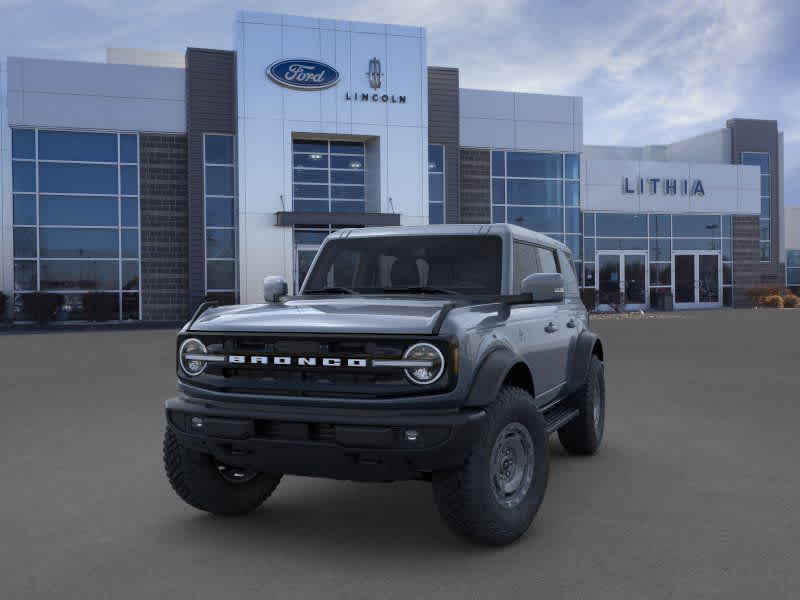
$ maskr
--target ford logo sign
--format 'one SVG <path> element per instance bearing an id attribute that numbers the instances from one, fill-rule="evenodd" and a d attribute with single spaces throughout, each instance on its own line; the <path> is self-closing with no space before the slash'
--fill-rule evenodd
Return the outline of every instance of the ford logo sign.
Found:
<path id="1" fill-rule="evenodd" d="M 329 65 L 318 61 L 305 59 L 288 59 L 276 61 L 267 68 L 267 76 L 277 83 L 286 87 L 305 90 L 317 90 L 332 87 L 340 80 L 340 74 L 336 69 Z"/>

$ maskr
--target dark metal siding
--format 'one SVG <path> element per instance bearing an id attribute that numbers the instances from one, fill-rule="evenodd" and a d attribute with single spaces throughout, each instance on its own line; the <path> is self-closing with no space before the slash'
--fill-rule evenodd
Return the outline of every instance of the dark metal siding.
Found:
<path id="1" fill-rule="evenodd" d="M 461 149 L 460 153 L 461 187 L 461 197 L 460 206 L 462 223 L 478 224 L 489 223 L 491 218 L 490 209 L 490 151 L 477 149 Z"/>
<path id="2" fill-rule="evenodd" d="M 761 268 L 759 242 L 759 217 L 735 215 L 732 220 L 733 270 L 733 295 L 734 307 L 742 308 L 751 306 L 747 291 L 762 284 L 760 274 Z"/>
<path id="3" fill-rule="evenodd" d="M 189 240 L 189 302 L 191 310 L 202 301 L 205 295 L 204 190 L 203 185 L 203 133 L 218 133 L 235 134 L 237 129 L 236 68 L 236 52 L 229 51 L 189 48 L 186 54 L 186 101 L 188 153 L 188 206 Z"/>
<path id="4" fill-rule="evenodd" d="M 428 98 L 429 142 L 433 144 L 443 144 L 445 148 L 445 218 L 447 223 L 459 223 L 461 215 L 460 204 L 460 163 L 459 140 L 459 72 L 457 68 L 435 67 L 428 67 Z"/>

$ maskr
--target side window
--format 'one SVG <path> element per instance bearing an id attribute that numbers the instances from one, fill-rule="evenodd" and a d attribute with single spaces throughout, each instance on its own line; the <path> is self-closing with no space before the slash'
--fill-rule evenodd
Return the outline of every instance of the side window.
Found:
<path id="1" fill-rule="evenodd" d="M 539 257 L 540 272 L 545 273 L 556 273 L 560 272 L 557 261 L 555 251 L 551 249 L 538 247 L 537 249 Z"/>
<path id="2" fill-rule="evenodd" d="M 566 297 L 575 298 L 579 297 L 579 290 L 577 278 L 572 260 L 562 251 L 559 251 L 558 256 L 564 278 Z"/>
<path id="3" fill-rule="evenodd" d="M 514 241 L 514 264 L 513 268 L 514 274 L 514 293 L 519 293 L 521 289 L 521 283 L 524 278 L 533 273 L 540 272 L 537 247 L 523 242 Z"/>

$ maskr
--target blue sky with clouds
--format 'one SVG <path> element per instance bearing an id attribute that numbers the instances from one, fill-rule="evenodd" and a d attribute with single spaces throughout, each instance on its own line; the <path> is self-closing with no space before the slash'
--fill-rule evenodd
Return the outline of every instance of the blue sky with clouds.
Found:
<path id="1" fill-rule="evenodd" d="M 27 56 L 104 61 L 105 47 L 135 47 L 179 51 L 187 46 L 231 48 L 233 16 L 237 8 L 324 17 L 421 25 L 427 27 L 429 64 L 460 67 L 463 87 L 579 95 L 584 97 L 585 143 L 637 145 L 665 143 L 724 126 L 730 116 L 777 119 L 785 135 L 785 187 L 787 204 L 800 204 L 800 65 L 800 40 L 795 26 L 800 18 L 800 2 L 773 0 L 670 0 L 630 2 L 483 0 L 405 0 L 373 1 L 313 0 L 303 1 L 139 0 L 135 2 L 104 0 L 76 0 L 72 2 L 0 0 L 0 56 Z"/>

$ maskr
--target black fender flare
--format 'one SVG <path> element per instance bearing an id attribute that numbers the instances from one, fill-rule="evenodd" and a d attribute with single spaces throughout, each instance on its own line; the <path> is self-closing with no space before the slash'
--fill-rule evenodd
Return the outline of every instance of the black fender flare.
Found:
<path id="1" fill-rule="evenodd" d="M 586 376 L 592 355 L 597 354 L 602 361 L 603 357 L 603 351 L 602 344 L 598 336 L 588 329 L 582 331 L 579 336 L 574 350 L 572 364 L 568 382 L 567 390 L 570 395 L 578 391 L 585 381 Z"/>
<path id="2" fill-rule="evenodd" d="M 486 406 L 494 402 L 506 376 L 515 364 L 523 362 L 521 358 L 506 347 L 500 346 L 490 351 L 483 359 L 473 379 L 464 404 L 465 407 L 477 407 Z"/>

